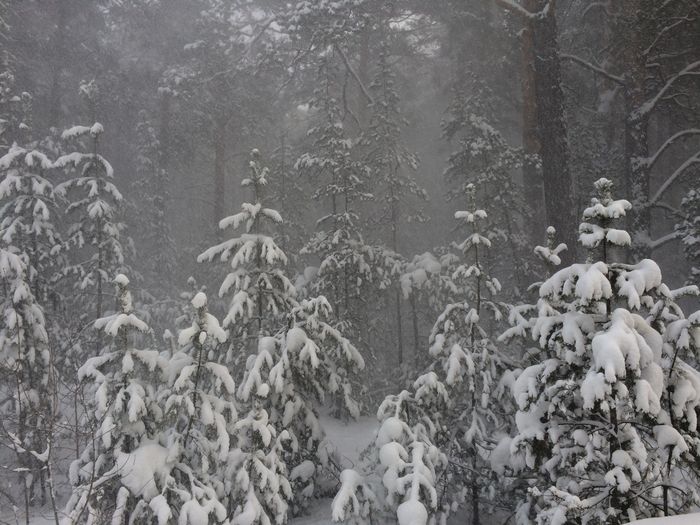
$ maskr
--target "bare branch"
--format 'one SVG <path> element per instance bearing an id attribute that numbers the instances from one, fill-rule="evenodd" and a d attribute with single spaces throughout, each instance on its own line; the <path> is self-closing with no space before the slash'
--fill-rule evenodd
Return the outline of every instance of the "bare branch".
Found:
<path id="1" fill-rule="evenodd" d="M 532 12 L 526 9 L 514 0 L 495 0 L 497 4 L 514 13 L 522 17 L 530 20 L 543 19 L 555 8 L 556 0 L 549 0 L 541 10 L 536 12 Z"/>
<path id="2" fill-rule="evenodd" d="M 658 103 L 666 94 L 669 89 L 680 79 L 686 76 L 700 75 L 700 61 L 695 61 L 676 74 L 670 77 L 664 85 L 653 98 L 646 102 L 632 114 L 637 117 L 643 116 L 648 114 L 655 108 Z"/>
<path id="3" fill-rule="evenodd" d="M 603 76 L 608 79 L 621 85 L 624 85 L 624 78 L 620 76 L 611 73 L 596 65 L 577 56 L 568 54 L 560 53 L 560 58 L 566 59 L 576 63 L 585 67 Z"/>
<path id="4" fill-rule="evenodd" d="M 698 152 L 690 157 L 669 176 L 649 201 L 649 204 L 655 204 L 669 188 L 687 169 L 696 164 L 700 164 L 700 152 Z"/>
<path id="5" fill-rule="evenodd" d="M 677 140 L 684 137 L 689 136 L 696 135 L 700 135 L 700 129 L 696 128 L 689 129 L 683 130 L 673 135 L 666 140 L 658 149 L 654 155 L 646 159 L 645 163 L 649 168 L 653 167 L 659 158 L 664 152 L 667 149 Z"/>
<path id="6" fill-rule="evenodd" d="M 655 240 L 650 241 L 649 244 L 650 249 L 654 250 L 670 242 L 675 240 L 679 238 L 678 232 L 673 231 Z"/>
<path id="7" fill-rule="evenodd" d="M 520 16 L 530 19 L 535 18 L 536 14 L 531 12 L 523 7 L 519 4 L 512 0 L 496 0 L 496 3 L 500 5 L 506 9 Z"/>

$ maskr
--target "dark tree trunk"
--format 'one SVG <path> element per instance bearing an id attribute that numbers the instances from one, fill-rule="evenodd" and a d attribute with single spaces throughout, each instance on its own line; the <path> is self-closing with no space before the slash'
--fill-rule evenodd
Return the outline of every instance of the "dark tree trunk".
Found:
<path id="1" fill-rule="evenodd" d="M 61 123 L 62 88 L 61 79 L 65 57 L 65 43 L 66 23 L 68 4 L 65 0 L 59 0 L 55 2 L 56 10 L 56 27 L 52 43 L 53 59 L 51 62 L 51 82 L 49 106 L 49 117 L 48 122 L 51 127 L 60 127 Z"/>
<path id="2" fill-rule="evenodd" d="M 649 120 L 647 115 L 638 111 L 647 100 L 645 85 L 648 74 L 647 64 L 642 53 L 647 44 L 641 30 L 645 25 L 639 0 L 626 0 L 622 3 L 616 29 L 618 44 L 623 51 L 621 58 L 623 68 L 626 72 L 624 80 L 625 112 L 625 187 L 626 197 L 632 201 L 633 207 L 628 226 L 632 239 L 632 254 L 636 259 L 650 256 L 649 246 L 651 213 L 648 204 L 650 185 L 650 172 L 647 164 L 641 161 L 649 156 L 648 134 Z"/>
<path id="3" fill-rule="evenodd" d="M 554 6 L 554 2 L 549 2 L 549 8 L 543 14 L 533 19 L 533 40 L 535 56 L 534 67 L 537 130 L 540 146 L 546 222 L 556 228 L 569 248 L 564 254 L 565 259 L 571 260 L 575 256 L 577 223 L 572 195 L 573 183 L 569 168 L 569 157 L 567 133 L 564 117 L 564 106 L 558 40 L 558 32 Z M 546 2 L 537 0 L 536 4 L 539 9 L 544 8 Z"/>
<path id="4" fill-rule="evenodd" d="M 526 25 L 521 34 L 521 64 L 522 116 L 522 143 L 525 153 L 529 155 L 540 155 L 540 149 L 537 124 L 537 109 L 535 85 L 535 58 L 532 23 L 526 20 Z M 528 205 L 529 218 L 530 242 L 534 245 L 540 242 L 542 234 L 546 226 L 540 211 L 543 207 L 543 199 L 542 176 L 540 171 L 533 163 L 527 163 L 523 169 L 524 196 Z M 527 0 L 525 5 L 527 9 L 532 10 L 536 9 L 535 0 Z"/>
<path id="5" fill-rule="evenodd" d="M 171 106 L 171 95 L 167 92 L 163 92 L 160 97 L 159 126 L 159 156 L 158 163 L 157 190 L 158 194 L 155 199 L 156 213 L 159 217 L 160 223 L 169 223 L 168 212 L 170 202 L 168 202 L 169 193 L 168 191 L 169 181 Z M 156 275 L 160 283 L 162 292 L 170 291 L 174 276 L 171 271 L 156 271 Z M 160 243 L 162 250 L 159 256 L 162 260 L 171 256 L 175 255 L 169 251 L 169 239 L 160 239 Z"/>

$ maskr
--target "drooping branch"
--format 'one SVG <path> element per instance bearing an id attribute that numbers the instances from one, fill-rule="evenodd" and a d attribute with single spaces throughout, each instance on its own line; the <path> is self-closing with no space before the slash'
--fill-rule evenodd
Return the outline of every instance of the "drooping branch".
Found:
<path id="1" fill-rule="evenodd" d="M 688 65 L 683 69 L 669 78 L 662 88 L 658 91 L 656 95 L 639 107 L 634 113 L 636 117 L 640 117 L 648 115 L 656 106 L 660 100 L 664 98 L 666 94 L 677 81 L 683 77 L 690 76 L 700 75 L 700 60 Z"/>
<path id="2" fill-rule="evenodd" d="M 675 134 L 670 137 L 659 147 L 654 155 L 645 160 L 645 164 L 650 168 L 656 163 L 665 150 L 669 148 L 677 140 L 684 137 L 695 135 L 700 135 L 700 129 L 696 128 L 689 129 L 683 130 Z"/>
<path id="3" fill-rule="evenodd" d="M 598 66 L 592 63 L 577 56 L 569 54 L 561 53 L 560 58 L 568 60 L 578 64 L 591 70 L 610 80 L 624 86 L 624 78 L 618 75 L 613 74 Z"/>
<path id="4" fill-rule="evenodd" d="M 497 4 L 510 11 L 522 17 L 530 20 L 539 19 L 546 17 L 550 11 L 554 9 L 555 0 L 548 1 L 544 7 L 540 11 L 534 12 L 529 11 L 514 0 L 495 0 Z"/>
<path id="5" fill-rule="evenodd" d="M 700 151 L 690 157 L 669 176 L 649 201 L 649 204 L 655 204 L 669 188 L 687 169 L 696 164 L 700 164 Z"/>
<path id="6" fill-rule="evenodd" d="M 650 249 L 654 250 L 666 244 L 679 238 L 678 232 L 673 231 L 655 240 L 650 241 L 649 244 Z"/>
<path id="7" fill-rule="evenodd" d="M 679 25 L 694 20 L 687 17 L 683 17 L 675 22 L 661 29 L 658 34 L 654 40 L 642 53 L 642 55 L 647 56 L 666 33 L 674 28 Z"/>

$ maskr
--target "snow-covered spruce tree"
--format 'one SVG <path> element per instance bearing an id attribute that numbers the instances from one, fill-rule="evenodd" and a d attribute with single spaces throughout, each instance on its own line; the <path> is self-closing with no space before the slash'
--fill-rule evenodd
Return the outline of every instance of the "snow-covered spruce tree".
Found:
<path id="1" fill-rule="evenodd" d="M 666 379 L 669 374 L 680 384 L 697 381 L 698 373 L 687 366 L 679 373 L 680 361 L 669 359 L 675 332 L 664 328 L 659 305 L 667 304 L 674 296 L 662 282 L 659 267 L 648 258 L 634 265 L 612 262 L 614 251 L 630 244 L 629 234 L 612 226 L 631 208 L 629 201 L 612 199 L 612 184 L 604 178 L 594 183 L 599 194 L 585 211 L 579 239 L 590 252 L 588 261 L 560 269 L 540 285 L 537 310 L 533 317 L 519 316 L 513 319 L 520 325 L 504 334 L 525 333 L 538 343 L 540 352 L 527 354 L 530 362 L 512 386 L 518 409 L 516 416 L 517 432 L 510 445 L 513 466 L 519 465 L 533 478 L 528 498 L 520 503 L 517 522 L 559 525 L 573 522 L 614 524 L 663 513 L 669 493 L 694 494 L 696 490 L 684 486 L 680 469 L 692 470 L 688 444 L 674 427 L 674 419 L 687 418 L 689 430 L 694 427 L 697 392 L 683 388 L 684 394 L 676 398 Z M 671 392 L 672 412 L 663 398 Z M 668 332 L 666 344 L 660 332 Z M 671 512 L 683 511 L 680 505 Z M 687 346 L 689 338 L 681 338 Z"/>
<path id="2" fill-rule="evenodd" d="M 62 240 L 54 222 L 56 219 L 56 203 L 54 197 L 54 187 L 46 174 L 52 167 L 52 162 L 43 152 L 33 149 L 26 149 L 14 144 L 0 160 L 0 242 L 6 246 L 15 246 L 28 256 L 27 278 L 36 301 L 44 302 L 48 300 L 54 274 L 60 271 Z"/>
<path id="3" fill-rule="evenodd" d="M 176 459 L 179 448 L 168 449 L 160 445 L 157 441 L 163 414 L 157 399 L 158 387 L 163 384 L 168 364 L 156 350 L 139 350 L 134 347 L 134 336 L 148 331 L 147 325 L 135 316 L 126 276 L 119 274 L 114 280 L 117 289 L 118 311 L 95 321 L 95 328 L 103 332 L 112 339 L 112 348 L 100 355 L 88 358 L 78 373 L 79 379 L 87 383 L 88 395 L 92 395 L 87 412 L 90 417 L 89 423 L 93 436 L 80 457 L 72 463 L 69 476 L 73 491 L 65 510 L 67 523 L 124 523 L 127 518 L 133 523 L 150 521 L 164 506 L 160 497 Z"/>
<path id="4" fill-rule="evenodd" d="M 181 524 L 199 524 L 203 518 L 206 523 L 222 523 L 226 519 L 235 482 L 227 469 L 230 461 L 231 437 L 237 417 L 234 381 L 227 367 L 214 360 L 218 350 L 227 338 L 227 333 L 221 328 L 217 319 L 208 312 L 206 295 L 200 292 L 193 297 L 191 303 L 195 310 L 195 316 L 190 327 L 181 331 L 178 340 L 182 350 L 171 357 L 169 369 L 170 387 L 159 394 L 164 403 L 164 430 L 159 442 L 176 451 L 166 483 L 158 497 L 159 502 L 150 501 L 150 507 L 156 507 L 159 523 L 169 517 Z"/>
<path id="5" fill-rule="evenodd" d="M 522 227 L 527 216 L 528 204 L 524 199 L 523 189 L 514 181 L 512 174 L 537 161 L 518 148 L 511 146 L 489 120 L 478 113 L 485 111 L 477 97 L 460 92 L 455 97 L 448 111 L 450 116 L 443 124 L 444 136 L 455 143 L 456 149 L 450 155 L 444 175 L 450 186 L 449 199 L 460 199 L 465 193 L 467 184 L 475 184 L 480 194 L 479 198 L 484 202 L 489 202 L 492 210 L 487 227 L 493 240 L 497 239 L 508 247 L 510 258 L 521 262 L 513 268 L 496 263 L 496 268 L 503 272 L 506 283 L 516 296 L 523 292 L 530 270 L 528 262 L 531 244 Z M 510 260 L 502 256 L 501 261 Z"/>
<path id="6" fill-rule="evenodd" d="M 448 304 L 437 320 L 430 335 L 430 353 L 432 361 L 429 371 L 418 378 L 410 391 L 386 398 L 377 415 L 382 422 L 376 443 L 383 472 L 383 483 L 387 494 L 386 502 L 396 513 L 401 524 L 425 524 L 429 519 L 445 519 L 461 505 L 468 501 L 472 523 L 480 524 L 483 511 L 482 502 L 493 488 L 491 471 L 487 459 L 493 444 L 493 435 L 504 428 L 504 415 L 498 412 L 499 403 L 496 399 L 503 358 L 490 336 L 494 322 L 500 320 L 502 305 L 491 298 L 500 290 L 500 283 L 485 272 L 482 263 L 484 251 L 492 245 L 481 230 L 480 223 L 486 220 L 487 214 L 475 206 L 475 188 L 470 184 L 467 189 L 470 210 L 456 212 L 455 217 L 470 226 L 471 232 L 458 247 L 462 254 L 462 260 L 453 271 L 452 280 L 467 294 L 460 302 Z"/>
<path id="7" fill-rule="evenodd" d="M 364 367 L 364 361 L 357 349 L 331 324 L 331 306 L 324 297 L 302 300 L 290 310 L 288 317 L 289 328 L 276 337 L 266 337 L 260 340 L 258 353 L 249 357 L 246 374 L 239 389 L 239 397 L 253 407 L 249 418 L 267 421 L 267 415 L 285 445 L 281 454 L 287 469 L 291 491 L 290 512 L 298 515 L 307 505 L 311 497 L 328 492 L 331 473 L 338 474 L 338 463 L 333 445 L 327 439 L 319 417 L 319 408 L 332 399 L 335 415 L 359 416 L 359 406 L 352 393 L 352 375 Z"/>
<path id="8" fill-rule="evenodd" d="M 56 378 L 54 365 L 49 346 L 43 311 L 33 296 L 30 283 L 27 277 L 28 269 L 27 256 L 18 252 L 14 247 L 0 247 L 0 338 L 0 382 L 3 401 L 0 405 L 0 437 L 4 446 L 16 453 L 23 491 L 24 510 L 28 517 L 29 506 L 39 503 L 46 504 L 46 477 L 48 473 L 51 501 L 56 509 L 51 467 L 53 428 L 56 416 Z M 35 491 L 40 484 L 41 490 L 41 501 L 37 501 Z"/>
<path id="9" fill-rule="evenodd" d="M 381 27 L 381 39 L 375 74 L 369 88 L 373 95 L 373 101 L 370 106 L 372 112 L 368 127 L 362 134 L 359 145 L 368 168 L 371 172 L 375 195 L 378 197 L 383 213 L 379 218 L 380 224 L 389 228 L 389 245 L 394 252 L 400 253 L 400 234 L 404 221 L 425 220 L 418 207 L 417 203 L 427 200 L 427 193 L 418 184 L 413 176 L 418 164 L 417 157 L 405 147 L 401 139 L 401 128 L 407 124 L 401 113 L 400 100 L 395 84 L 395 74 L 390 63 L 389 37 L 386 27 Z M 396 324 L 396 340 L 400 366 L 403 362 L 404 348 L 402 322 L 402 295 L 400 286 L 396 283 L 394 293 Z M 388 27 L 389 18 L 384 16 L 379 23 Z"/>
<path id="10" fill-rule="evenodd" d="M 399 276 L 402 261 L 396 253 L 383 247 L 366 243 L 362 235 L 357 210 L 358 202 L 373 198 L 368 188 L 368 166 L 355 158 L 356 142 L 347 136 L 338 100 L 333 95 L 336 84 L 336 72 L 330 56 L 320 61 L 318 83 L 311 106 L 317 110 L 318 123 L 309 130 L 310 148 L 298 158 L 296 166 L 304 174 L 319 182 L 313 198 L 319 201 L 326 201 L 330 206 L 330 212 L 317 221 L 318 230 L 301 251 L 319 259 L 317 276 L 313 284 L 314 291 L 323 295 L 331 302 L 336 316 L 343 320 L 343 332 L 349 335 L 354 342 L 364 348 L 368 347 L 367 330 L 371 308 L 378 291 L 389 289 Z"/>
<path id="11" fill-rule="evenodd" d="M 236 470 L 228 475 L 233 481 L 232 507 L 234 524 L 249 525 L 281 524 L 287 521 L 289 510 L 289 503 L 293 497 L 291 485 L 288 479 L 288 469 L 284 459 L 284 445 L 289 439 L 289 433 L 270 419 L 269 385 L 266 381 L 279 341 L 269 335 L 259 339 L 258 353 L 249 357 L 249 367 L 243 382 L 239 388 L 239 395 L 248 411 L 245 417 L 240 418 L 235 425 L 235 448 L 232 452 L 232 463 Z"/>
<path id="12" fill-rule="evenodd" d="M 101 318 L 105 308 L 105 285 L 111 276 L 124 267 L 124 248 L 120 237 L 125 225 L 118 220 L 118 211 L 123 199 L 122 195 L 112 181 L 113 170 L 110 164 L 98 151 L 99 139 L 104 130 L 100 122 L 89 126 L 75 126 L 62 132 L 62 138 L 67 141 L 77 141 L 91 151 L 87 152 L 76 151 L 63 155 L 54 162 L 54 167 L 65 170 L 70 178 L 56 187 L 56 191 L 70 200 L 66 210 L 69 220 L 65 242 L 72 258 L 63 274 L 75 281 L 76 303 L 82 306 L 79 310 L 85 318 Z"/>
<path id="13" fill-rule="evenodd" d="M 253 202 L 243 204 L 239 213 L 222 219 L 218 225 L 222 230 L 231 227 L 235 229 L 244 228 L 244 232 L 204 251 L 198 258 L 198 262 L 211 261 L 216 258 L 230 265 L 230 270 L 219 289 L 219 295 L 230 297 L 227 313 L 223 321 L 223 326 L 231 331 L 231 351 L 241 352 L 238 343 L 244 341 L 245 355 L 256 351 L 259 335 L 271 335 L 276 333 L 286 312 L 290 310 L 295 292 L 294 286 L 286 275 L 284 269 L 288 258 L 267 232 L 271 224 L 278 224 L 283 220 L 278 212 L 263 205 L 264 189 L 268 182 L 268 169 L 262 166 L 259 151 L 255 149 L 251 152 L 250 176 L 242 181 L 242 186 L 252 188 Z"/>

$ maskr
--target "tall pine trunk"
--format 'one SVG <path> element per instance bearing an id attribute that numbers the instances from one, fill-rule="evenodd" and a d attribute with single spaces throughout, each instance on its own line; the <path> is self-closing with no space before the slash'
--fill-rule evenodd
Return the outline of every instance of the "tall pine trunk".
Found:
<path id="1" fill-rule="evenodd" d="M 557 20 L 555 15 L 554 2 L 549 2 L 549 8 L 532 19 L 534 54 L 534 74 L 535 84 L 536 116 L 541 158 L 546 222 L 562 233 L 565 242 L 569 248 L 564 254 L 565 260 L 575 257 L 577 227 L 573 196 L 573 183 L 569 168 L 569 154 L 567 132 L 564 117 L 564 98 L 561 82 L 561 67 L 559 53 Z M 538 11 L 543 9 L 547 3 L 542 0 L 536 0 Z"/>
<path id="2" fill-rule="evenodd" d="M 537 121 L 537 108 L 535 84 L 535 71 L 534 67 L 535 57 L 532 22 L 526 20 L 526 25 L 521 34 L 521 68 L 522 116 L 522 146 L 527 155 L 540 155 Z M 523 179 L 524 193 L 530 215 L 527 219 L 530 226 L 530 243 L 535 246 L 539 241 L 540 232 L 544 230 L 546 226 L 540 212 L 543 208 L 543 192 L 541 171 L 533 164 L 528 162 L 523 166 Z M 528 0 L 525 7 L 531 10 L 535 8 L 535 0 Z"/>

